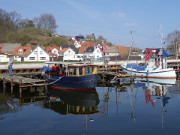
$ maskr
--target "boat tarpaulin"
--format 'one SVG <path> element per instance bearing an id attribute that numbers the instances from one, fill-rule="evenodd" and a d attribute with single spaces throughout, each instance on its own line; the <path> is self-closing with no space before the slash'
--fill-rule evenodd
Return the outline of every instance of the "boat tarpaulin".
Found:
<path id="1" fill-rule="evenodd" d="M 137 64 L 127 64 L 126 68 L 130 68 L 135 69 L 138 71 L 142 71 L 145 70 L 146 66 L 147 65 L 140 66 Z"/>

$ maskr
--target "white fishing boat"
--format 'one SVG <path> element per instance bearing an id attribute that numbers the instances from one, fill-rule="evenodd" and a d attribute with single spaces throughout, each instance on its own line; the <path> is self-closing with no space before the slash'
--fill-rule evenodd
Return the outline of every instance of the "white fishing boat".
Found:
<path id="1" fill-rule="evenodd" d="M 165 79 L 176 79 L 176 73 L 174 69 L 172 68 L 168 68 L 167 65 L 166 57 L 164 57 L 168 55 L 162 47 L 162 53 L 163 55 L 159 57 L 153 57 L 155 58 L 149 57 L 149 58 L 144 65 L 135 64 L 131 64 L 125 63 L 121 65 L 123 71 L 127 72 L 128 74 L 132 74 L 134 77 L 147 78 Z"/>

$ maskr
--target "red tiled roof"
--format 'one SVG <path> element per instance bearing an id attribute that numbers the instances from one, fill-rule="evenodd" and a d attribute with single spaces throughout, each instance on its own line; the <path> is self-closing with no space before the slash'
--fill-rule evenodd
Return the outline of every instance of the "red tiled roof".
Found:
<path id="1" fill-rule="evenodd" d="M 82 42 L 80 49 L 79 47 L 80 51 L 80 54 L 84 54 L 84 52 L 87 48 L 97 46 L 97 43 L 91 42 L 84 42 L 83 44 Z"/>
<path id="2" fill-rule="evenodd" d="M 16 47 L 14 50 L 13 55 L 18 55 L 22 56 L 30 54 L 31 48 L 32 47 L 24 46 L 22 47 L 21 45 L 20 47 Z M 22 54 L 19 53 L 20 50 L 22 50 Z"/>
<path id="3" fill-rule="evenodd" d="M 60 53 L 60 48 L 58 47 L 45 47 L 46 52 L 50 55 L 58 55 L 54 53 L 52 53 L 53 48 L 54 49 L 57 49 Z"/>
<path id="4" fill-rule="evenodd" d="M 80 44 L 82 45 L 80 46 L 96 46 L 97 44 L 98 43 L 90 42 L 84 42 Z"/>
<path id="5" fill-rule="evenodd" d="M 128 54 L 127 48 L 124 46 L 118 46 L 118 50 L 119 50 L 121 56 L 127 56 Z"/>
<path id="6" fill-rule="evenodd" d="M 64 53 L 65 51 L 69 49 L 70 48 L 63 48 L 65 49 L 61 50 L 61 53 Z"/>

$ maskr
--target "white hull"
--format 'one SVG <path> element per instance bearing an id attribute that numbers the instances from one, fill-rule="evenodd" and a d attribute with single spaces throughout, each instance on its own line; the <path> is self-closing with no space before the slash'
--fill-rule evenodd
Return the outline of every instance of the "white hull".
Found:
<path id="1" fill-rule="evenodd" d="M 175 85 L 176 83 L 176 79 L 161 79 L 147 78 L 135 78 L 134 81 L 137 82 L 145 82 L 158 84 L 165 85 Z"/>
<path id="2" fill-rule="evenodd" d="M 174 79 L 176 78 L 176 74 L 174 70 L 171 68 L 163 69 L 151 70 L 147 69 L 143 71 L 138 71 L 134 69 L 128 68 L 126 68 L 122 66 L 123 71 L 127 72 L 127 74 L 131 74 L 136 77 L 145 78 L 150 78 L 165 79 Z"/>

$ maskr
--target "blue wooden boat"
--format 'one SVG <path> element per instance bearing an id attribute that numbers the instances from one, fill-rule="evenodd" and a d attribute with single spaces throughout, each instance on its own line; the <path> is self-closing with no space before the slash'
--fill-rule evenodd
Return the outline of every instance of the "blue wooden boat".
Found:
<path id="1" fill-rule="evenodd" d="M 48 66 L 42 68 L 42 72 L 44 73 L 44 78 L 46 78 L 49 84 L 55 87 L 60 89 L 79 90 L 88 90 L 93 89 L 96 87 L 99 76 L 97 73 L 97 66 L 95 65 L 90 64 L 86 63 L 87 64 L 81 63 L 76 63 L 58 62 L 46 62 L 46 63 Z"/>

